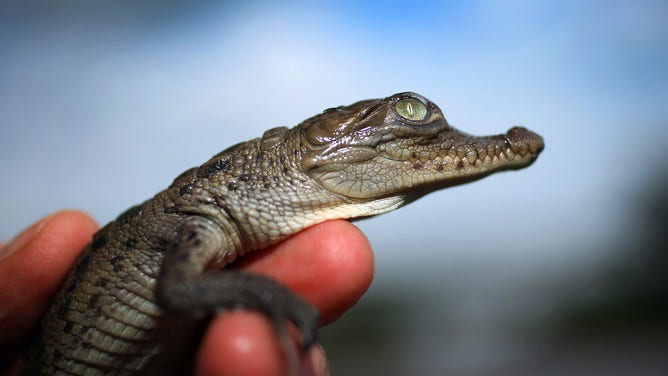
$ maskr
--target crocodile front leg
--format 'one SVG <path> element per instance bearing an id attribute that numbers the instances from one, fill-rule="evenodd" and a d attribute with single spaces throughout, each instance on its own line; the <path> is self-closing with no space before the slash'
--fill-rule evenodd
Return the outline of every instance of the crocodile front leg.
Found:
<path id="1" fill-rule="evenodd" d="M 307 349 L 316 341 L 319 313 L 314 307 L 271 278 L 257 274 L 228 269 L 208 270 L 207 266 L 220 255 L 225 236 L 223 230 L 211 222 L 201 218 L 196 218 L 183 225 L 173 242 L 167 246 L 167 250 L 156 285 L 156 302 L 165 311 L 189 316 L 198 319 L 211 316 L 224 310 L 238 308 L 259 311 L 268 317 L 282 338 L 288 336 L 285 328 L 286 320 L 291 321 L 299 330 L 302 336 L 302 348 Z"/>

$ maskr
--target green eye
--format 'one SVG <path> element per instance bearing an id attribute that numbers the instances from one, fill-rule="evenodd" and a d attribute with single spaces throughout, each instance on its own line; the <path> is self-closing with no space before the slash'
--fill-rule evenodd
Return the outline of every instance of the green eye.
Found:
<path id="1" fill-rule="evenodd" d="M 407 119 L 415 121 L 424 120 L 427 116 L 427 107 L 423 103 L 418 100 L 410 98 L 400 100 L 396 103 L 395 108 L 398 114 Z"/>

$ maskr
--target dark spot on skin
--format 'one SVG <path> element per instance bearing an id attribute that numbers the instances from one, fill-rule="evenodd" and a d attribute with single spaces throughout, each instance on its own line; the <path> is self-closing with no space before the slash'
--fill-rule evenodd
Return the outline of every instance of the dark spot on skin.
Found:
<path id="1" fill-rule="evenodd" d="M 136 205 L 128 209 L 120 215 L 117 219 L 117 221 L 121 224 L 126 224 L 130 222 L 133 218 L 140 214 L 141 214 L 142 210 L 140 205 Z"/>
<path id="2" fill-rule="evenodd" d="M 236 182 L 230 182 L 228 185 L 228 189 L 231 191 L 235 191 L 238 190 L 238 186 Z"/>
<path id="3" fill-rule="evenodd" d="M 201 240 L 199 239 L 195 239 L 193 243 L 192 242 L 193 246 L 197 247 L 201 246 Z"/>
<path id="4" fill-rule="evenodd" d="M 70 333 L 72 330 L 74 324 L 70 321 L 66 321 L 63 331 L 66 333 Z"/>
<path id="5" fill-rule="evenodd" d="M 68 313 L 70 304 L 71 304 L 72 296 L 68 294 L 69 295 L 66 295 L 62 302 L 62 304 L 58 307 L 57 316 L 65 321 L 66 317 L 67 313 Z"/>
<path id="6" fill-rule="evenodd" d="M 464 168 L 464 162 L 461 160 L 457 163 L 456 168 L 458 170 L 460 170 Z"/>
<path id="7" fill-rule="evenodd" d="M 189 232 L 186 239 L 189 241 L 190 241 L 196 238 L 197 237 L 197 233 L 194 231 L 190 231 L 192 232 Z"/>
<path id="8" fill-rule="evenodd" d="M 107 244 L 108 242 L 108 237 L 104 234 L 102 234 L 98 233 L 94 238 L 91 245 L 91 250 L 95 251 L 101 248 Z"/>
<path id="9" fill-rule="evenodd" d="M 137 242 L 134 239 L 130 238 L 124 242 L 124 246 L 126 250 L 134 248 Z"/>
<path id="10" fill-rule="evenodd" d="M 185 186 L 184 186 L 179 189 L 179 195 L 182 195 L 189 194 L 192 190 L 194 188 L 194 184 L 189 184 Z"/>
<path id="11" fill-rule="evenodd" d="M 204 172 L 201 176 L 199 174 L 198 177 L 200 177 L 209 178 L 219 170 L 212 166 L 207 166 Z"/>
<path id="12" fill-rule="evenodd" d="M 287 175 L 289 172 L 289 170 L 286 166 L 283 170 L 283 173 Z"/>
<path id="13" fill-rule="evenodd" d="M 224 171 L 229 171 L 231 168 L 231 163 L 230 159 L 226 158 L 219 160 L 218 164 L 221 170 Z"/>
<path id="14" fill-rule="evenodd" d="M 96 281 L 95 286 L 106 288 L 107 288 L 111 287 L 112 283 L 109 279 L 105 278 L 100 278 Z"/>
<path id="15" fill-rule="evenodd" d="M 87 308 L 91 309 L 96 308 L 98 308 L 98 303 L 102 295 L 100 294 L 95 294 L 90 297 L 90 299 L 87 304 Z"/>
<path id="16" fill-rule="evenodd" d="M 114 272 L 116 272 L 118 273 L 122 268 L 120 264 L 121 261 L 124 260 L 124 257 L 120 256 L 115 256 L 110 259 L 110 264 L 112 265 Z"/>
<path id="17" fill-rule="evenodd" d="M 266 189 L 270 189 L 271 187 L 272 186 L 268 183 L 266 183 L 262 186 Z"/>
<path id="18" fill-rule="evenodd" d="M 228 158 L 223 158 L 219 160 L 218 160 L 216 164 L 216 167 L 222 171 L 229 171 L 232 167 L 231 160 Z"/>
<path id="19" fill-rule="evenodd" d="M 436 168 L 437 171 L 443 171 L 444 169 L 444 168 L 443 164 L 439 164 Z"/>
<path id="20" fill-rule="evenodd" d="M 248 182 L 251 178 L 252 177 L 248 174 L 243 174 L 239 176 L 239 180 L 240 180 L 244 182 Z"/>
<path id="21" fill-rule="evenodd" d="M 74 290 L 78 287 L 79 282 L 77 277 L 77 279 L 67 287 L 65 295 L 61 304 L 58 308 L 57 312 L 57 316 L 61 319 L 65 320 L 67 312 L 69 311 L 69 307 L 71 303 L 72 299 L 72 294 Z"/>
<path id="22" fill-rule="evenodd" d="M 188 262 L 190 258 L 190 254 L 188 252 L 184 252 L 180 254 L 178 258 L 180 262 L 185 263 L 187 263 Z"/>
<path id="23" fill-rule="evenodd" d="M 417 153 L 415 152 L 411 152 L 411 157 L 412 159 L 416 159 L 417 157 Z"/>
<path id="24" fill-rule="evenodd" d="M 157 240 L 157 245 L 161 248 L 163 248 L 167 245 L 168 241 L 169 240 L 163 237 L 158 237 Z"/>
<path id="25" fill-rule="evenodd" d="M 66 289 L 66 293 L 69 294 L 73 292 L 77 287 L 79 283 L 78 279 L 74 278 L 76 279 L 73 279 L 72 283 L 69 284 Z"/>
<path id="26" fill-rule="evenodd" d="M 76 266 L 74 270 L 76 278 L 81 279 L 89 264 L 90 263 L 92 254 L 90 253 L 89 253 L 82 259 L 80 261 Z"/>
<path id="27" fill-rule="evenodd" d="M 422 168 L 424 166 L 421 163 L 417 162 L 413 164 L 413 169 L 418 170 Z"/>
<path id="28" fill-rule="evenodd" d="M 204 177 L 209 178 L 214 174 L 220 171 L 228 171 L 232 168 L 232 164 L 230 158 L 222 158 L 213 163 L 205 167 L 204 173 Z"/>

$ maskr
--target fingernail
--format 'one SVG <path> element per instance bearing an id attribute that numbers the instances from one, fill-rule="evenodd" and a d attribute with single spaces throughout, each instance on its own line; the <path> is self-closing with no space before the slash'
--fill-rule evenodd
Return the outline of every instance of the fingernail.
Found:
<path id="1" fill-rule="evenodd" d="M 315 343 L 305 356 L 300 359 L 300 367 L 301 375 L 309 376 L 324 375 L 330 375 L 330 372 L 325 351 L 320 343 Z"/>
<path id="2" fill-rule="evenodd" d="M 27 245 L 43 228 L 48 221 L 52 216 L 47 216 L 32 225 L 28 228 L 23 231 L 13 239 L 5 246 L 0 249 L 0 261 L 5 258 Z"/>

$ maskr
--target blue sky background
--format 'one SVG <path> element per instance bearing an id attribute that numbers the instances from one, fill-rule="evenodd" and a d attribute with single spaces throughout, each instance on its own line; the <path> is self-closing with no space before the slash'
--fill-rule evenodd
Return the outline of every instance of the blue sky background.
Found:
<path id="1" fill-rule="evenodd" d="M 409 90 L 419 92 L 439 104 L 451 124 L 471 134 L 503 133 L 511 126 L 521 124 L 543 135 L 547 149 L 530 169 L 494 176 L 474 184 L 435 193 L 399 211 L 359 223 L 375 247 L 378 267 L 374 289 L 389 286 L 400 294 L 429 296 L 430 301 L 439 301 L 438 291 L 449 298 L 448 314 L 457 319 L 459 329 L 447 333 L 455 348 L 488 354 L 490 361 L 512 358 L 516 347 L 504 343 L 505 355 L 485 351 L 504 338 L 502 323 L 509 317 L 537 317 L 550 310 L 550 300 L 540 288 L 549 283 L 580 284 L 614 256 L 610 246 L 622 236 L 634 237 L 633 204 L 658 171 L 666 171 L 668 111 L 668 2 L 645 0 L 641 1 L 590 1 L 300 2 L 198 2 L 98 1 L 93 3 L 7 2 L 0 6 L 0 171 L 2 179 L 0 239 L 8 239 L 37 218 L 63 208 L 81 208 L 103 223 L 167 186 L 182 170 L 201 163 L 229 145 L 261 135 L 267 127 L 293 125 L 325 108 Z M 438 371 L 444 369 L 439 356 L 424 348 L 429 339 L 411 343 L 410 359 Z M 520 314 L 518 307 L 537 300 L 544 306 Z M 461 355 L 455 362 L 464 369 L 480 364 Z M 438 344 L 441 332 L 428 337 Z"/>

